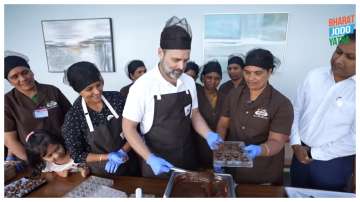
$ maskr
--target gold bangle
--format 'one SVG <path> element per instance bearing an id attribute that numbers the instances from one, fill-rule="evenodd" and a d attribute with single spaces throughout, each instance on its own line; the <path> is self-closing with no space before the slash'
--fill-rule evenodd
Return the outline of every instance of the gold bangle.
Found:
<path id="1" fill-rule="evenodd" d="M 102 161 L 102 154 L 100 154 L 99 159 L 99 161 Z"/>
<path id="2" fill-rule="evenodd" d="M 270 149 L 266 143 L 263 144 L 263 145 L 265 148 L 266 152 L 266 156 L 270 156 Z"/>

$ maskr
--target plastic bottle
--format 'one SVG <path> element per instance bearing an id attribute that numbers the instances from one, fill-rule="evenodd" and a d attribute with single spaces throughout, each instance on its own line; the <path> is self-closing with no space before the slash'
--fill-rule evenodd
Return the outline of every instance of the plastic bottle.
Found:
<path id="1" fill-rule="evenodd" d="M 142 198 L 143 197 L 142 194 L 142 189 L 140 188 L 136 188 L 135 193 L 135 198 Z"/>

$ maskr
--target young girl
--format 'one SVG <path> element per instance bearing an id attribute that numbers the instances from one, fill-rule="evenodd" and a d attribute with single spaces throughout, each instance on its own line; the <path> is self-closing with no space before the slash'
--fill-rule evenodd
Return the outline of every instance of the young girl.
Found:
<path id="1" fill-rule="evenodd" d="M 34 169 L 34 174 L 40 174 L 42 170 L 42 172 L 56 172 L 59 176 L 64 177 L 68 176 L 69 172 L 73 172 L 80 171 L 82 176 L 85 177 L 89 174 L 89 169 L 85 166 L 80 165 L 74 162 L 70 157 L 70 155 L 64 146 L 64 140 L 60 137 L 50 134 L 47 130 L 38 130 L 33 131 L 27 135 L 26 140 L 26 152 L 28 160 L 29 166 Z"/>

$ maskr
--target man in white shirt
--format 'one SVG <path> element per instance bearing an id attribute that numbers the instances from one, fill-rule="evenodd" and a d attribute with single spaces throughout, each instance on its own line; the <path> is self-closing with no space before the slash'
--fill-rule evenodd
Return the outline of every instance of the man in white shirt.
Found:
<path id="1" fill-rule="evenodd" d="M 356 44 L 355 35 L 355 31 L 343 37 L 343 42 L 338 45 L 331 59 L 331 69 L 328 67 L 315 69 L 310 72 L 303 83 L 298 89 L 297 97 L 294 107 L 294 120 L 290 140 L 294 153 L 291 168 L 291 178 L 292 186 L 319 189 L 339 191 L 344 191 L 354 171 L 354 163 L 356 150 L 355 145 L 355 92 L 356 54 L 355 50 Z"/>
<path id="2" fill-rule="evenodd" d="M 195 170 L 197 165 L 193 139 L 191 131 L 191 123 L 195 130 L 205 138 L 211 149 L 216 149 L 222 141 L 221 137 L 216 133 L 212 132 L 198 111 L 198 105 L 196 89 L 194 80 L 189 76 L 183 73 L 190 55 L 191 43 L 191 30 L 185 19 L 180 20 L 176 17 L 172 17 L 167 23 L 161 34 L 160 45 L 158 52 L 160 59 L 159 65 L 150 70 L 136 81 L 130 89 L 123 113 L 123 131 L 126 138 L 132 147 L 146 162 L 142 161 L 142 175 L 146 177 L 153 177 L 162 173 L 167 173 L 174 166 L 186 169 Z M 136 128 L 140 122 L 140 128 L 143 138 L 142 139 Z M 165 174 L 160 177 L 169 177 Z"/>

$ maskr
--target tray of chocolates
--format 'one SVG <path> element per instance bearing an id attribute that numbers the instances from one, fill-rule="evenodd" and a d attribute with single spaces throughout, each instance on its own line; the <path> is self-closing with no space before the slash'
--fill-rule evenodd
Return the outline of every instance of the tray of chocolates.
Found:
<path id="1" fill-rule="evenodd" d="M 7 198 L 19 198 L 24 196 L 42 185 L 47 181 L 44 178 L 34 179 L 23 177 L 9 184 L 4 187 L 4 196 Z"/>
<path id="2" fill-rule="evenodd" d="M 244 150 L 245 145 L 244 142 L 238 141 L 225 141 L 224 144 L 220 145 L 219 149 L 214 151 L 213 152 L 213 156 L 214 164 L 219 166 L 226 167 L 249 167 L 249 168 L 253 167 L 253 162 L 251 158 L 249 158 Z"/>
<path id="3" fill-rule="evenodd" d="M 168 182 L 164 195 L 165 198 L 169 197 L 180 198 L 198 197 L 201 198 L 211 197 L 216 198 L 220 197 L 224 198 L 229 197 L 236 197 L 235 192 L 235 187 L 232 176 L 228 174 L 222 174 L 214 173 L 210 171 L 200 172 L 184 172 L 174 171 L 171 176 Z"/>

